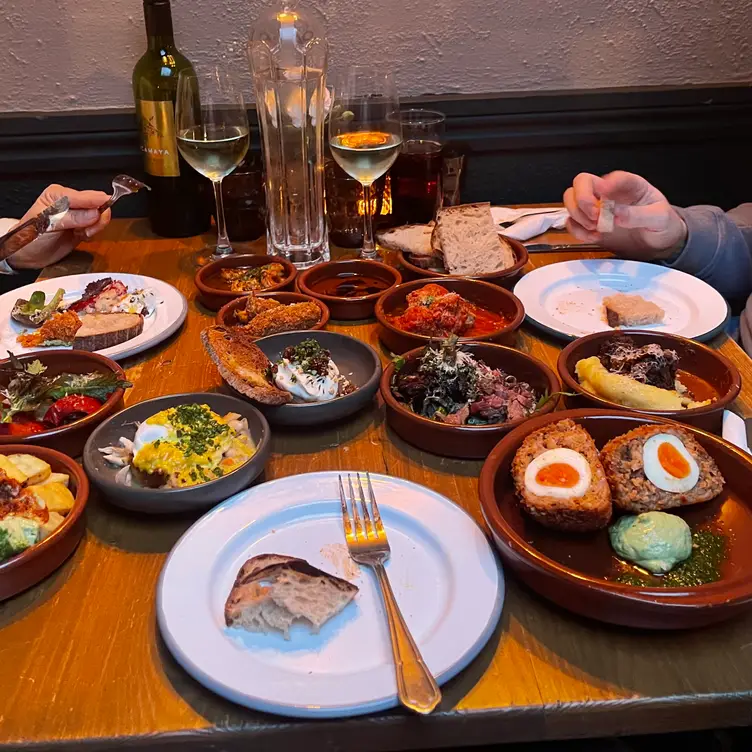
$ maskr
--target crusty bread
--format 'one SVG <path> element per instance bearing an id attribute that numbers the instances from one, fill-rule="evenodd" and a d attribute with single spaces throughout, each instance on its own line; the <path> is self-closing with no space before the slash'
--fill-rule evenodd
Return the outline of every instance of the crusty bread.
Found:
<path id="1" fill-rule="evenodd" d="M 323 624 L 346 607 L 358 591 L 357 586 L 314 567 L 304 560 L 276 554 L 264 554 L 248 560 L 241 568 L 225 604 L 225 621 L 228 627 L 237 627 L 254 632 L 280 631 L 289 639 L 289 629 L 294 621 L 301 620 L 310 624 L 314 631 L 318 631 Z"/>
<path id="2" fill-rule="evenodd" d="M 271 363 L 261 349 L 254 344 L 252 334 L 243 331 L 243 327 L 232 327 L 212 326 L 202 331 L 201 336 L 202 342 L 208 354 L 217 367 L 222 377 L 229 385 L 242 394 L 260 403 L 271 405 L 281 405 L 291 401 L 292 397 L 289 392 L 279 389 L 267 379 L 267 373 Z"/>
<path id="3" fill-rule="evenodd" d="M 136 337 L 143 331 L 144 318 L 141 314 L 125 313 L 94 313 L 81 316 L 82 324 L 75 334 L 73 341 L 74 349 L 92 352 L 116 346 Z"/>
<path id="4" fill-rule="evenodd" d="M 431 242 L 434 249 L 440 248 L 446 269 L 450 274 L 462 276 L 473 276 L 500 271 L 509 268 L 515 264 L 515 256 L 512 248 L 506 240 L 500 237 L 492 217 L 489 202 L 449 207 L 439 210 Z"/>
<path id="5" fill-rule="evenodd" d="M 716 463 L 690 432 L 678 427 L 666 425 L 643 425 L 609 441 L 602 450 L 601 457 L 608 481 L 613 491 L 613 502 L 619 508 L 636 514 L 651 511 L 660 511 L 708 501 L 719 495 L 723 489 L 725 481 Z M 655 434 L 669 434 L 677 437 L 697 463 L 700 471 L 697 483 L 690 491 L 683 493 L 666 491 L 655 486 L 645 475 L 643 460 L 644 443 Z"/>
<path id="6" fill-rule="evenodd" d="M 608 325 L 612 327 L 631 327 L 660 323 L 664 320 L 665 311 L 658 305 L 639 296 L 621 293 L 617 293 L 603 299 Z"/>
<path id="7" fill-rule="evenodd" d="M 596 530 L 604 527 L 609 523 L 612 513 L 611 493 L 596 445 L 586 430 L 570 419 L 566 419 L 547 425 L 527 436 L 515 455 L 512 465 L 512 476 L 522 509 L 542 525 L 554 529 L 579 532 Z M 530 462 L 544 452 L 556 448 L 568 448 L 581 454 L 589 464 L 591 472 L 591 482 L 584 496 L 566 499 L 549 496 L 538 496 L 527 489 L 525 483 L 525 473 Z"/>
<path id="8" fill-rule="evenodd" d="M 424 225 L 416 224 L 397 227 L 377 233 L 377 239 L 380 245 L 388 249 L 399 251 L 415 256 L 433 256 L 434 252 L 431 244 L 434 222 Z"/>

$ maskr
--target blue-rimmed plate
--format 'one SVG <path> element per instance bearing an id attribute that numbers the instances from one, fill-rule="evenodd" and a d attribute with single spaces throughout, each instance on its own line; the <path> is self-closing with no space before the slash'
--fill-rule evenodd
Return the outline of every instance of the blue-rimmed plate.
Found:
<path id="1" fill-rule="evenodd" d="M 207 688 L 239 704 L 262 711 L 300 717 L 343 717 L 378 711 L 397 705 L 397 693 L 386 619 L 374 574 L 353 564 L 345 548 L 336 472 L 319 472 L 288 477 L 262 484 L 234 496 L 203 517 L 177 542 L 164 567 L 158 587 L 157 613 L 161 632 L 171 652 L 188 673 Z M 392 552 L 386 567 L 401 610 L 428 666 L 441 685 L 468 665 L 484 646 L 498 622 L 504 595 L 504 581 L 498 562 L 482 531 L 467 513 L 444 496 L 407 480 L 381 475 L 371 476 Z M 324 570 L 353 581 L 360 589 L 353 602 L 315 634 L 304 626 L 294 624 L 288 641 L 280 634 L 251 633 L 225 626 L 223 609 L 237 572 L 247 559 L 264 552 L 297 556 Z"/>
<path id="2" fill-rule="evenodd" d="M 718 292 L 706 283 L 686 273 L 655 264 L 617 259 L 588 259 L 563 262 L 538 268 L 524 276 L 515 286 L 514 293 L 523 303 L 529 321 L 550 334 L 568 339 L 573 339 L 596 332 L 610 330 L 603 307 L 603 298 L 616 293 L 636 294 L 660 306 L 666 312 L 662 324 L 634 328 L 664 332 L 702 341 L 712 338 L 724 328 L 729 316 L 728 304 Z"/>

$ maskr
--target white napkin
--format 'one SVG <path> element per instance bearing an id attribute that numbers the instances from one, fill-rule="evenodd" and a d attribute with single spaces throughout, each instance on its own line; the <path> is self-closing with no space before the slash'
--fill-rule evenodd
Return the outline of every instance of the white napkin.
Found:
<path id="1" fill-rule="evenodd" d="M 746 426 L 744 420 L 736 414 L 728 410 L 724 410 L 722 428 L 722 437 L 744 451 L 750 452 L 750 447 L 748 446 L 746 434 Z"/>
<path id="2" fill-rule="evenodd" d="M 506 228 L 500 228 L 499 232 L 509 237 L 522 241 L 527 240 L 551 229 L 564 229 L 569 214 L 564 208 L 558 209 L 551 207 L 527 208 L 514 209 L 494 206 L 491 210 L 493 221 L 497 224 L 514 221 L 516 223 Z"/>

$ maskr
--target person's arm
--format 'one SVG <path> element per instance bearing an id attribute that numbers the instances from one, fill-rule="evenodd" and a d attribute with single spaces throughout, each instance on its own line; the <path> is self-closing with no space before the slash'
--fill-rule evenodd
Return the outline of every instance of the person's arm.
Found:
<path id="1" fill-rule="evenodd" d="M 717 207 L 709 206 L 697 206 L 676 210 L 685 222 L 687 229 L 687 240 L 679 254 L 673 258 L 662 262 L 667 266 L 683 271 L 705 281 L 716 289 L 725 297 L 732 300 L 746 298 L 752 291 L 752 202 L 740 206 L 728 213 Z"/>

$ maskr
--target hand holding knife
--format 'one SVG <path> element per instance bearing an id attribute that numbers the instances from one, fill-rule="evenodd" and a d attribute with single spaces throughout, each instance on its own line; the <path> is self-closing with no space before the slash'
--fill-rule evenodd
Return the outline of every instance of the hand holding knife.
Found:
<path id="1" fill-rule="evenodd" d="M 69 210 L 69 199 L 63 196 L 37 215 L 14 228 L 0 238 L 0 261 L 4 260 L 14 254 L 46 232 L 53 232 L 56 226 Z"/>

